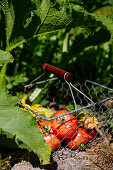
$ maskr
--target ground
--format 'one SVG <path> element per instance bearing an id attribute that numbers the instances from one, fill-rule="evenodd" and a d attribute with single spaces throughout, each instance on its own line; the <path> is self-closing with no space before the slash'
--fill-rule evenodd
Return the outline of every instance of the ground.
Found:
<path id="1" fill-rule="evenodd" d="M 52 153 L 51 158 L 51 164 L 49 165 L 42 166 L 40 165 L 38 157 L 33 153 L 32 152 L 30 153 L 26 150 L 6 148 L 0 148 L 1 154 L 0 169 L 3 170 L 3 169 L 10 170 L 112 170 L 113 164 L 113 152 L 109 146 L 107 146 L 101 137 L 97 137 L 96 139 L 92 141 L 87 145 L 85 151 L 84 149 L 74 150 L 70 150 L 69 148 L 65 148 L 63 147 L 59 150 L 56 151 Z"/>

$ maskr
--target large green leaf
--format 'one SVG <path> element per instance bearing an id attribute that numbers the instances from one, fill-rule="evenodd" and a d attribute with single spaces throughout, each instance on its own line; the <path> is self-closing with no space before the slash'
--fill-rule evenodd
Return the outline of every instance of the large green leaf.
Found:
<path id="1" fill-rule="evenodd" d="M 19 147 L 23 148 L 27 148 L 30 151 L 32 151 L 37 154 L 40 160 L 41 164 L 48 164 L 50 160 L 50 156 L 51 152 L 50 146 L 45 144 L 45 142 L 44 138 L 37 125 L 37 123 L 35 119 L 26 111 L 21 110 L 21 109 L 14 105 L 17 103 L 17 98 L 7 94 L 3 91 L 0 91 L 0 128 L 2 133 L 4 133 L 9 137 L 15 138 L 15 140 Z"/>
<path id="2" fill-rule="evenodd" d="M 75 28 L 74 38 L 73 45 L 71 48 L 70 52 L 72 56 L 72 52 L 74 54 L 81 51 L 86 47 L 93 45 L 97 45 L 101 43 L 109 41 L 111 37 L 110 32 L 106 31 L 107 30 L 100 27 L 96 28 L 92 26 L 92 29 L 91 27 L 87 28 L 84 28 L 80 26 L 79 26 Z"/>
<path id="3" fill-rule="evenodd" d="M 15 19 L 14 8 L 12 3 L 11 2 L 11 1 L 6 0 L 2 0 L 1 3 L 3 11 L 5 15 L 6 27 L 6 42 L 8 47 L 9 43 L 9 40 L 12 33 L 13 28 Z"/>
<path id="4" fill-rule="evenodd" d="M 78 1 L 71 0 L 69 1 L 65 1 L 60 5 L 57 1 L 53 0 L 18 0 L 2 0 L 2 8 L 4 12 L 6 25 L 7 48 L 9 51 L 18 46 L 22 43 L 26 41 L 27 39 L 55 31 L 66 28 L 74 27 L 76 30 L 76 27 L 80 27 L 83 31 L 82 33 L 84 37 L 91 37 L 90 33 L 91 34 L 95 34 L 95 32 L 100 34 L 100 29 L 98 32 L 98 27 L 108 33 L 108 28 L 101 20 L 101 18 L 97 18 L 92 14 L 91 14 L 84 10 L 84 8 L 79 4 L 78 6 Z M 101 36 L 102 38 L 101 42 L 104 42 L 110 40 L 109 35 L 106 39 L 105 36 Z M 93 38 L 96 43 L 95 39 L 98 39 L 99 40 L 98 36 L 95 38 L 95 35 Z"/>
<path id="5" fill-rule="evenodd" d="M 98 45 L 98 44 L 106 42 L 110 40 L 110 38 L 113 39 L 113 7 L 104 7 L 100 9 L 99 9 L 93 14 L 87 13 L 87 11 L 84 11 L 79 5 L 78 7 L 80 12 L 79 14 L 81 15 L 81 19 L 79 21 L 80 16 L 79 15 L 78 20 L 75 24 L 74 40 L 72 48 L 70 51 L 72 52 L 70 53 L 75 53 L 80 51 L 84 49 L 85 47 L 93 45 Z M 74 16 L 76 16 L 75 9 L 74 11 Z M 76 8 L 74 5 L 74 9 Z M 84 20 L 84 16 L 85 14 L 85 18 Z M 73 22 L 75 22 L 74 20 Z"/>
<path id="6" fill-rule="evenodd" d="M 1 50 L 0 51 L 0 66 L 4 64 L 6 64 L 10 62 L 13 62 L 13 58 L 10 52 L 5 51 Z"/>
<path id="7" fill-rule="evenodd" d="M 105 27 L 110 31 L 111 39 L 113 39 L 113 14 L 112 14 L 108 16 L 96 16 L 97 20 L 100 20 Z"/>
<path id="8" fill-rule="evenodd" d="M 113 13 L 113 6 L 104 6 L 106 7 L 102 7 L 94 11 L 95 14 L 99 16 L 101 15 L 102 16 L 107 16 Z"/>
<path id="9" fill-rule="evenodd" d="M 67 7 L 62 7 L 61 10 L 58 6 L 58 3 L 55 2 L 55 4 L 53 3 L 49 0 L 24 0 L 2 0 L 2 6 L 5 16 L 6 27 L 7 45 L 8 46 L 7 49 L 10 50 L 14 48 L 20 44 L 26 41 L 26 39 L 40 35 L 44 33 L 48 33 L 52 31 L 58 30 L 64 28 L 69 24 L 72 19 L 71 17 L 71 13 L 68 13 L 67 15 L 66 8 Z"/>
<path id="10" fill-rule="evenodd" d="M 0 48 L 4 50 L 6 46 L 6 38 L 5 25 L 5 20 L 3 11 L 1 9 L 1 5 L 0 7 Z"/>
<path id="11" fill-rule="evenodd" d="M 113 6 L 107 6 L 100 8 L 93 13 L 97 15 L 96 16 L 97 21 L 100 20 L 105 27 L 109 30 L 112 38 L 113 40 Z"/>

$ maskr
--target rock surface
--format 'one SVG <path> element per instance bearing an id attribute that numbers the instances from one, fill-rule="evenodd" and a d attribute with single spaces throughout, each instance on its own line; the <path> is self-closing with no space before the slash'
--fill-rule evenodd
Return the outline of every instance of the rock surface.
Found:
<path id="1" fill-rule="evenodd" d="M 53 153 L 52 158 L 53 156 L 53 160 L 51 165 L 48 165 L 40 167 L 41 166 L 37 167 L 33 167 L 31 164 L 31 163 L 24 161 L 23 160 L 19 163 L 14 165 L 11 170 L 84 170 L 82 169 L 89 170 L 93 170 L 95 169 L 94 165 L 92 168 L 90 162 L 91 161 L 89 161 L 87 153 L 85 152 L 70 151 L 69 149 L 64 150 L 64 148 L 59 151 L 56 152 L 58 153 Z M 42 168 L 43 167 L 45 168 Z"/>

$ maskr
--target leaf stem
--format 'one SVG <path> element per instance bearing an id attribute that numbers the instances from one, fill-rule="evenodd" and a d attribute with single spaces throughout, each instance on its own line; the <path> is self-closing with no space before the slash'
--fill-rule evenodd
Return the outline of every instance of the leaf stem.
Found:
<path id="1" fill-rule="evenodd" d="M 4 64 L 1 70 L 0 75 L 0 89 L 5 89 L 6 88 L 5 85 L 5 79 L 7 67 L 7 64 Z"/>

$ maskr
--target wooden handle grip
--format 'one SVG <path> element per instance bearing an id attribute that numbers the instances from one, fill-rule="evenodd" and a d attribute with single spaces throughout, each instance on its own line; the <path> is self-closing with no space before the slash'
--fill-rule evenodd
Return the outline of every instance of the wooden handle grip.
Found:
<path id="1" fill-rule="evenodd" d="M 61 78 L 66 79 L 64 80 L 71 81 L 73 77 L 73 75 L 72 74 L 68 72 L 58 68 L 54 66 L 50 65 L 46 63 L 45 62 L 42 66 L 43 70 L 48 71 L 60 77 Z"/>

